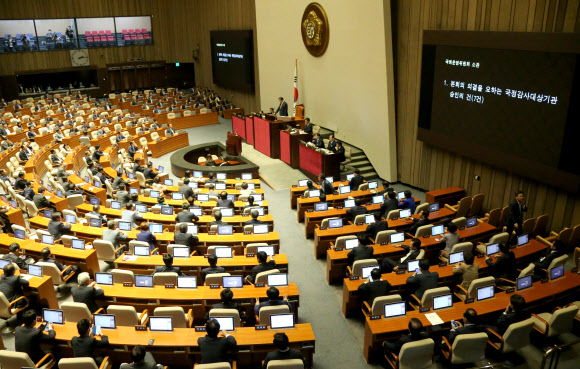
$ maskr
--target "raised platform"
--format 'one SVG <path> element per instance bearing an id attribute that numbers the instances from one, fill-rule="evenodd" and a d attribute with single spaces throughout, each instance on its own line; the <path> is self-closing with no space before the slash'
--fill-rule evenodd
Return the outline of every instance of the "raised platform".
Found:
<path id="1" fill-rule="evenodd" d="M 179 150 L 173 153 L 170 158 L 172 173 L 178 177 L 184 177 L 186 170 L 203 172 L 205 177 L 209 173 L 225 173 L 228 179 L 234 179 L 241 178 L 241 173 L 252 173 L 253 178 L 258 178 L 259 170 L 259 166 L 252 162 L 242 156 L 228 156 L 224 145 L 219 142 L 213 142 L 200 145 L 190 146 Z M 199 157 L 205 157 L 209 154 L 216 155 L 226 161 L 238 162 L 238 164 L 232 165 L 211 166 L 209 167 L 197 164 Z"/>

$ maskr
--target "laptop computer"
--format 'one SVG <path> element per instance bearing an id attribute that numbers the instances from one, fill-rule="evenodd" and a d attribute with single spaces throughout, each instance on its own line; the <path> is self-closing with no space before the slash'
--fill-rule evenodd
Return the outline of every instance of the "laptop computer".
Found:
<path id="1" fill-rule="evenodd" d="M 149 319 L 149 327 L 150 331 L 161 332 L 169 332 L 173 331 L 172 317 L 162 317 L 150 316 Z"/>
<path id="2" fill-rule="evenodd" d="M 411 217 L 412 214 L 410 209 L 401 209 L 399 213 L 399 218 L 402 219 L 409 217 Z"/>
<path id="3" fill-rule="evenodd" d="M 398 200 L 404 200 L 405 198 L 405 192 L 403 191 L 401 191 L 397 193 L 397 196 Z"/>
<path id="4" fill-rule="evenodd" d="M 220 211 L 222 215 L 222 217 L 233 217 L 234 215 L 234 209 L 232 208 L 221 208 Z"/>
<path id="5" fill-rule="evenodd" d="M 167 186 L 173 186 L 173 179 L 165 179 L 164 181 L 164 185 Z"/>
<path id="6" fill-rule="evenodd" d="M 159 173 L 163 173 L 164 171 L 164 167 L 162 166 L 158 166 L 158 171 Z"/>
<path id="7" fill-rule="evenodd" d="M 218 225 L 217 235 L 232 235 L 233 233 L 233 226 L 231 225 Z"/>
<path id="8" fill-rule="evenodd" d="M 73 239 L 71 243 L 71 247 L 74 249 L 81 250 L 85 250 L 85 240 L 83 239 Z"/>
<path id="9" fill-rule="evenodd" d="M 261 224 L 257 225 L 254 225 L 253 230 L 253 234 L 267 234 L 269 233 L 269 229 L 268 224 Z"/>
<path id="10" fill-rule="evenodd" d="M 384 314 L 385 318 L 390 318 L 402 316 L 406 315 L 406 303 L 404 302 L 396 302 L 398 303 L 385 304 L 384 307 Z"/>
<path id="11" fill-rule="evenodd" d="M 131 195 L 134 194 L 139 194 L 139 189 L 135 188 L 133 188 L 131 187 L 129 192 Z"/>
<path id="12" fill-rule="evenodd" d="M 113 285 L 113 277 L 112 273 L 106 273 L 96 272 L 95 275 L 95 280 L 97 284 L 108 285 Z"/>
<path id="13" fill-rule="evenodd" d="M 201 194 L 201 193 L 197 195 L 197 201 L 202 202 L 208 202 L 209 200 L 209 195 L 207 194 Z"/>
<path id="14" fill-rule="evenodd" d="M 135 210 L 141 213 L 143 213 L 147 212 L 147 206 L 143 204 L 137 204 L 139 205 L 135 205 Z"/>
<path id="15" fill-rule="evenodd" d="M 121 208 L 121 203 L 118 201 L 111 201 L 111 209 L 120 210 Z"/>
<path id="16" fill-rule="evenodd" d="M 341 219 L 330 219 L 328 222 L 328 228 L 331 229 L 338 228 L 342 228 L 343 226 L 343 220 Z"/>
<path id="17" fill-rule="evenodd" d="M 177 288 L 197 288 L 197 284 L 196 277 L 194 276 L 178 276 L 177 281 Z"/>
<path id="18" fill-rule="evenodd" d="M 232 258 L 233 256 L 233 248 L 229 247 L 216 247 L 215 250 L 215 255 L 219 258 Z"/>
<path id="19" fill-rule="evenodd" d="M 216 179 L 221 180 L 226 180 L 227 178 L 227 177 L 226 173 L 217 173 L 216 175 Z"/>
<path id="20" fill-rule="evenodd" d="M 102 187 L 102 185 L 100 181 L 96 180 L 94 182 L 94 186 L 98 188 Z"/>
<path id="21" fill-rule="evenodd" d="M 161 206 L 161 214 L 164 215 L 173 215 L 174 213 L 174 208 L 171 206 Z"/>
<path id="22" fill-rule="evenodd" d="M 226 198 L 231 201 L 234 202 L 236 201 L 235 195 L 233 194 L 227 194 Z M 255 199 L 257 198 L 254 193 L 254 195 L 253 195 Z"/>
<path id="23" fill-rule="evenodd" d="M 407 271 L 408 273 L 412 273 L 416 272 L 420 269 L 419 266 L 419 260 L 412 260 L 414 261 L 409 261 L 407 264 Z"/>
<path id="24" fill-rule="evenodd" d="M 390 243 L 392 244 L 404 242 L 404 233 L 402 232 L 398 232 L 390 235 Z"/>
<path id="25" fill-rule="evenodd" d="M 304 180 L 299 180 L 298 182 L 298 186 L 301 187 L 307 187 L 307 185 L 308 179 L 302 179 Z"/>
<path id="26" fill-rule="evenodd" d="M 431 234 L 432 236 L 436 236 L 444 233 L 444 225 L 436 225 L 438 226 L 433 226 L 431 229 Z"/>
<path id="27" fill-rule="evenodd" d="M 282 286 L 288 286 L 288 275 L 285 273 L 277 273 L 275 274 L 271 274 L 267 275 L 267 285 L 270 286 L 277 286 L 275 287 Z"/>
<path id="28" fill-rule="evenodd" d="M 244 180 L 252 180 L 253 178 L 252 173 L 242 173 L 241 175 L 241 179 Z"/>
<path id="29" fill-rule="evenodd" d="M 517 237 L 517 246 L 521 246 L 525 245 L 529 243 L 529 235 L 527 234 L 523 234 Z"/>
<path id="30" fill-rule="evenodd" d="M 367 267 L 363 267 L 362 270 L 362 277 L 363 279 L 367 279 L 370 278 L 370 277 L 372 270 L 377 269 L 379 269 L 379 266 L 369 266 Z"/>
<path id="31" fill-rule="evenodd" d="M 437 310 L 452 307 L 453 303 L 452 300 L 452 296 L 451 294 L 447 294 L 445 295 L 437 296 L 433 298 L 433 310 Z"/>
<path id="32" fill-rule="evenodd" d="M 464 260 L 464 254 L 462 251 L 460 252 L 451 253 L 449 256 L 449 263 L 450 265 L 455 264 L 459 262 L 463 262 Z"/>
<path id="33" fill-rule="evenodd" d="M 119 221 L 118 224 L 118 229 L 124 231 L 130 231 L 131 229 L 131 223 L 129 222 L 123 221 Z"/>
<path id="34" fill-rule="evenodd" d="M 339 189 L 339 193 L 342 194 L 346 194 L 351 192 L 351 190 L 350 186 L 346 185 L 348 186 L 340 186 Z"/>
<path id="35" fill-rule="evenodd" d="M 152 198 L 158 198 L 160 196 L 160 192 L 159 191 L 151 190 L 149 194 L 149 197 Z"/>
<path id="36" fill-rule="evenodd" d="M 26 234 L 24 230 L 17 229 L 13 229 L 14 231 L 14 236 L 15 238 L 23 240 L 26 239 Z"/>
<path id="37" fill-rule="evenodd" d="M 488 299 L 493 298 L 495 293 L 494 285 L 489 285 L 491 286 L 488 286 L 477 288 L 477 301 L 480 301 Z"/>
<path id="38" fill-rule="evenodd" d="M 375 216 L 371 214 L 367 214 L 366 216 L 365 214 L 365 224 L 370 224 L 375 223 Z"/>
<path id="39" fill-rule="evenodd" d="M 358 238 L 352 238 L 354 239 L 349 239 L 345 240 L 345 248 L 346 250 L 350 250 L 358 246 L 359 246 L 359 242 Z"/>
<path id="40" fill-rule="evenodd" d="M 91 197 L 90 200 L 90 204 L 93 205 L 99 205 L 100 203 L 100 202 L 99 198 L 93 197 Z"/>
<path id="41" fill-rule="evenodd" d="M 320 190 L 316 189 L 318 190 L 310 190 L 309 193 L 309 198 L 313 198 L 321 196 L 320 195 Z"/>
<path id="42" fill-rule="evenodd" d="M 241 276 L 224 276 L 222 279 L 222 284 L 224 288 L 243 288 L 243 277 Z"/>
<path id="43" fill-rule="evenodd" d="M 183 194 L 178 192 L 173 192 L 172 195 L 172 200 L 183 200 Z"/>
<path id="44" fill-rule="evenodd" d="M 92 227 L 101 228 L 102 226 L 102 220 L 100 219 L 90 218 L 89 221 L 89 225 Z"/>
<path id="45" fill-rule="evenodd" d="M 187 228 L 187 233 L 190 233 L 196 235 L 198 234 L 198 226 L 196 225 L 188 225 Z"/>
<path id="46" fill-rule="evenodd" d="M 153 276 L 151 275 L 135 275 L 135 287 L 145 287 L 152 288 L 153 286 Z"/>
<path id="47" fill-rule="evenodd" d="M 276 253 L 275 252 L 274 246 L 269 245 L 267 246 L 258 246 L 257 248 L 257 252 L 265 251 L 268 256 L 272 256 Z"/>
<path id="48" fill-rule="evenodd" d="M 76 216 L 71 214 L 65 214 L 65 221 L 69 223 L 74 224 L 76 223 Z"/>
<path id="49" fill-rule="evenodd" d="M 486 245 L 486 255 L 489 256 L 496 254 L 500 252 L 499 245 L 498 243 L 494 243 L 492 244 Z"/>
<path id="50" fill-rule="evenodd" d="M 193 177 L 196 178 L 202 178 L 203 176 L 202 172 L 200 171 L 194 171 L 193 173 Z"/>
<path id="51" fill-rule="evenodd" d="M 518 291 L 532 287 L 533 281 L 533 277 L 532 275 L 528 275 L 528 276 L 517 278 L 516 285 L 517 283 L 517 291 Z"/>
<path id="52" fill-rule="evenodd" d="M 554 280 L 559 278 L 563 276 L 564 274 L 564 266 L 556 266 L 558 267 L 551 268 L 550 271 L 550 280 Z"/>
<path id="53" fill-rule="evenodd" d="M 41 241 L 43 244 L 54 245 L 54 237 L 52 235 L 48 235 L 42 234 Z"/>
<path id="54" fill-rule="evenodd" d="M 103 329 L 116 329 L 116 326 L 115 315 L 111 314 L 94 314 L 93 317 L 94 321 L 94 325 Z"/>
<path id="55" fill-rule="evenodd" d="M 477 217 L 470 217 L 472 218 L 468 218 L 466 222 L 466 229 L 474 227 L 478 225 Z"/>
<path id="56" fill-rule="evenodd" d="M 331 176 L 327 177 L 324 179 L 326 180 L 332 184 L 334 182 L 334 178 Z"/>
<path id="57" fill-rule="evenodd" d="M 11 261 L 9 260 L 4 259 L 0 259 L 0 269 L 2 269 L 7 265 L 11 263 Z"/>
<path id="58" fill-rule="evenodd" d="M 344 201 L 344 208 L 350 208 L 355 206 L 355 200 L 353 199 L 347 199 L 345 200 Z"/>
<path id="59" fill-rule="evenodd" d="M 64 315 L 63 310 L 53 309 L 43 309 L 43 319 L 45 322 L 49 322 L 55 324 L 63 324 L 64 322 Z"/>
<path id="60" fill-rule="evenodd" d="M 248 189 L 249 190 L 255 190 L 255 184 L 253 183 L 247 183 Z"/>
<path id="61" fill-rule="evenodd" d="M 175 258 L 189 258 L 190 254 L 190 252 L 189 247 L 185 246 L 181 247 L 173 247 L 173 255 L 171 255 Z"/>
<path id="62" fill-rule="evenodd" d="M 380 195 L 377 195 L 372 197 L 372 203 L 375 204 L 380 204 L 384 202 L 384 197 Z"/>
<path id="63" fill-rule="evenodd" d="M 211 319 L 216 321 L 218 322 L 220 327 L 220 332 L 221 330 L 228 331 L 234 331 L 234 317 L 212 317 Z"/>
<path id="64" fill-rule="evenodd" d="M 314 210 L 317 212 L 323 211 L 327 211 L 328 209 L 328 204 L 329 203 L 325 202 L 314 203 Z"/>
<path id="65" fill-rule="evenodd" d="M 439 208 L 439 203 L 434 203 L 429 205 L 429 212 L 434 212 L 439 211 L 440 207 Z"/>
<path id="66" fill-rule="evenodd" d="M 150 248 L 149 246 L 141 245 L 135 245 L 134 248 L 134 255 L 137 256 L 150 256 Z"/>
<path id="67" fill-rule="evenodd" d="M 150 223 L 149 226 L 149 230 L 150 232 L 155 234 L 156 233 L 163 233 L 163 226 L 162 224 L 154 223 Z"/>
<path id="68" fill-rule="evenodd" d="M 39 265 L 29 264 L 27 270 L 28 268 L 28 274 L 38 277 L 42 277 L 42 266 Z"/>
<path id="69" fill-rule="evenodd" d="M 52 218 L 53 213 L 52 210 L 50 210 L 46 209 L 45 211 L 44 209 L 44 217 L 49 219 Z"/>
<path id="70" fill-rule="evenodd" d="M 378 182 L 376 181 L 372 181 L 368 182 L 368 189 L 370 190 L 377 189 L 378 187 Z"/>
<path id="71" fill-rule="evenodd" d="M 294 318 L 294 314 L 290 313 L 286 313 L 288 314 L 274 314 L 270 315 L 270 328 L 273 329 L 283 329 L 294 328 L 295 326 Z"/>

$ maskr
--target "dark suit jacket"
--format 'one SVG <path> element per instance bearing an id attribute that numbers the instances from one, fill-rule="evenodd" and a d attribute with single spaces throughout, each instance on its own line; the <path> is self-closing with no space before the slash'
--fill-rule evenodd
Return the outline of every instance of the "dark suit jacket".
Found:
<path id="1" fill-rule="evenodd" d="M 174 237 L 174 244 L 185 245 L 191 247 L 195 247 L 199 241 L 198 237 L 192 234 L 188 233 L 175 232 Z"/>
<path id="2" fill-rule="evenodd" d="M 179 212 L 176 216 L 175 221 L 181 223 L 191 223 L 193 219 L 194 220 L 197 221 L 200 219 L 197 216 L 188 210 L 186 210 Z"/>
<path id="3" fill-rule="evenodd" d="M 150 180 L 155 178 L 156 177 L 156 173 L 151 169 L 153 168 L 146 167 L 143 172 L 143 174 L 146 180 Z"/>
<path id="4" fill-rule="evenodd" d="M 354 221 L 354 219 L 357 215 L 366 214 L 368 213 L 368 208 L 367 210 L 366 206 L 356 206 L 349 208 L 346 212 L 346 214 L 349 218 L 350 220 Z"/>
<path id="5" fill-rule="evenodd" d="M 324 148 L 324 142 L 322 138 L 318 139 L 314 139 L 313 142 L 316 147 L 320 148 Z"/>
<path id="6" fill-rule="evenodd" d="M 40 344 L 49 343 L 54 339 L 56 332 L 51 329 L 47 334 L 43 334 L 43 331 L 33 327 L 19 326 L 15 328 L 15 351 L 27 353 L 32 361 L 36 363 L 41 360 L 45 353 L 44 351 L 40 349 Z"/>
<path id="7" fill-rule="evenodd" d="M 3 259 L 8 260 L 9 260 L 13 263 L 15 263 L 21 269 L 27 269 L 27 265 L 26 265 L 25 261 L 16 255 L 11 253 L 10 253 L 3 255 Z"/>
<path id="8" fill-rule="evenodd" d="M 418 341 L 429 338 L 429 337 L 425 332 L 421 332 L 418 336 L 412 336 L 409 334 L 400 337 L 397 341 L 393 342 L 385 341 L 385 352 L 388 351 L 398 354 L 404 344 L 412 342 Z"/>
<path id="9" fill-rule="evenodd" d="M 553 260 L 562 255 L 558 252 L 556 251 L 552 251 L 547 255 L 540 261 L 541 258 L 534 262 L 532 263 L 537 267 L 535 268 L 547 269 Z"/>
<path id="10" fill-rule="evenodd" d="M 491 274 L 496 278 L 504 278 L 512 280 L 515 273 L 516 272 L 515 257 L 514 253 L 510 251 L 508 254 L 501 254 L 494 262 L 490 259 L 486 259 L 486 263 L 490 266 Z"/>
<path id="11" fill-rule="evenodd" d="M 48 226 L 48 232 L 52 235 L 53 235 L 55 240 L 60 239 L 62 238 L 62 234 L 65 233 L 69 233 L 67 232 L 71 230 L 71 225 L 65 226 L 63 222 L 50 220 Z"/>
<path id="12" fill-rule="evenodd" d="M 77 336 L 72 338 L 71 342 L 73 349 L 73 357 L 90 357 L 94 358 L 94 350 L 105 347 L 109 346 L 108 336 L 102 335 L 100 341 L 93 337 L 87 337 L 85 336 L 81 337 Z"/>
<path id="13" fill-rule="evenodd" d="M 387 230 L 388 230 L 389 225 L 387 221 L 377 221 L 379 222 L 372 223 L 367 226 L 366 233 L 367 237 L 375 239 L 377 234 L 382 231 Z"/>
<path id="14" fill-rule="evenodd" d="M 364 283 L 358 287 L 358 291 L 362 292 L 363 299 L 365 299 L 371 307 L 376 297 L 384 296 L 388 294 L 390 290 L 391 286 L 389 282 L 385 280 L 378 280 L 380 281 L 375 281 Z"/>
<path id="15" fill-rule="evenodd" d="M 282 101 L 277 109 L 276 109 L 275 113 L 276 115 L 279 111 L 281 116 L 288 116 L 288 104 L 285 102 L 287 101 Z"/>
<path id="16" fill-rule="evenodd" d="M 422 226 L 430 224 L 430 222 L 429 218 L 422 219 L 424 218 L 418 219 L 412 218 L 412 219 L 414 223 L 412 227 L 410 229 L 408 233 L 414 236 L 418 228 Z"/>
<path id="17" fill-rule="evenodd" d="M 202 269 L 202 279 L 205 283 L 206 276 L 210 274 L 225 273 L 225 268 L 216 266 L 217 267 L 211 267 L 212 266 Z"/>
<path id="18" fill-rule="evenodd" d="M 355 261 L 373 258 L 373 255 L 374 251 L 373 247 L 367 246 L 358 246 L 349 251 L 347 255 L 349 264 L 352 266 L 352 265 Z"/>
<path id="19" fill-rule="evenodd" d="M 329 141 L 327 146 L 327 150 L 331 151 L 335 151 L 334 150 L 336 146 L 336 140 L 332 141 Z"/>
<path id="20" fill-rule="evenodd" d="M 156 267 L 154 272 L 153 275 L 156 273 L 167 272 L 171 272 L 176 273 L 180 276 L 182 276 L 186 275 L 181 272 L 179 267 L 175 267 L 175 266 L 168 267 L 164 265 L 165 266 L 158 266 Z"/>
<path id="21" fill-rule="evenodd" d="M 201 354 L 201 364 L 221 362 L 226 362 L 230 361 L 230 357 L 227 352 L 234 351 L 237 345 L 235 337 L 231 336 L 225 337 L 218 337 L 214 338 L 206 336 L 197 338 Z"/>
<path id="22" fill-rule="evenodd" d="M 321 189 L 324 194 L 329 195 L 333 194 L 334 192 L 335 191 L 333 186 L 329 181 L 325 180 L 324 181 L 321 186 Z"/>
<path id="23" fill-rule="evenodd" d="M 258 274 L 262 272 L 267 271 L 274 269 L 276 269 L 276 264 L 274 260 L 270 260 L 270 261 L 263 263 L 261 263 L 252 268 L 252 275 L 248 278 L 253 284 L 255 280 L 255 279 L 257 275 Z"/>
<path id="24" fill-rule="evenodd" d="M 20 151 L 18 155 L 19 156 L 19 160 L 22 161 L 26 161 L 28 160 L 28 156 L 25 151 Z"/>
<path id="25" fill-rule="evenodd" d="M 363 184 L 364 180 L 364 178 L 360 175 L 356 175 L 349 181 L 349 185 L 351 189 L 351 191 L 357 191 L 360 185 Z"/>
<path id="26" fill-rule="evenodd" d="M 257 219 L 252 219 L 247 221 L 243 224 L 246 225 L 254 225 L 265 224 L 264 222 Z"/>
<path id="27" fill-rule="evenodd" d="M 420 300 L 426 290 L 438 287 L 438 280 L 439 276 L 437 272 L 425 272 L 427 273 L 420 272 L 422 273 L 415 276 L 409 277 L 406 282 L 408 286 L 410 291 L 416 295 Z"/>
<path id="28" fill-rule="evenodd" d="M 272 360 L 278 360 L 299 359 L 304 361 L 303 355 L 300 351 L 296 350 L 289 349 L 286 351 L 277 351 L 269 352 L 266 356 L 264 360 L 262 368 L 267 369 L 268 363 Z"/>
<path id="29" fill-rule="evenodd" d="M 305 124 L 304 128 L 304 132 L 307 133 L 312 133 L 313 128 L 313 124 L 311 123 L 309 124 Z"/>
<path id="30" fill-rule="evenodd" d="M 386 199 L 381 206 L 380 209 L 381 216 L 385 217 L 385 219 L 390 211 L 398 209 L 398 201 L 395 199 Z"/>
<path id="31" fill-rule="evenodd" d="M 230 200 L 228 199 L 224 200 L 222 199 L 218 199 L 217 203 L 217 207 L 221 207 L 232 208 L 234 207 L 234 203 Z"/>
<path id="32" fill-rule="evenodd" d="M 513 226 L 516 222 L 521 228 L 523 221 L 523 212 L 527 212 L 527 206 L 525 205 L 521 206 L 521 210 L 520 212 L 520 207 L 518 202 L 515 199 L 510 202 L 509 207 L 509 211 L 508 215 L 506 219 L 506 225 L 509 226 Z"/>
<path id="33" fill-rule="evenodd" d="M 41 194 L 37 194 L 33 196 L 33 201 L 37 207 L 39 209 L 43 208 L 51 206 L 50 205 L 50 201 L 44 197 L 45 196 Z"/>
<path id="34" fill-rule="evenodd" d="M 192 188 L 188 185 L 182 185 L 181 187 L 180 185 L 178 192 L 182 193 L 185 199 L 189 199 L 188 198 L 193 196 L 193 192 Z"/>
<path id="35" fill-rule="evenodd" d="M 71 291 L 73 298 L 73 302 L 85 303 L 91 312 L 91 313 L 95 313 L 99 308 L 95 300 L 104 298 L 104 291 L 101 289 L 96 289 L 92 287 L 86 286 L 75 286 L 77 287 L 72 287 Z"/>
<path id="36" fill-rule="evenodd" d="M 483 331 L 483 327 L 481 326 L 476 325 L 472 324 L 473 325 L 464 326 L 451 331 L 450 332 L 448 338 L 450 344 L 453 344 L 454 341 L 457 336 L 462 334 L 466 334 L 479 333 Z"/>
<path id="37" fill-rule="evenodd" d="M 522 311 L 504 313 L 499 317 L 496 323 L 497 327 L 497 332 L 502 336 L 511 324 L 517 323 L 530 318 L 530 313 L 526 310 L 520 310 Z"/>
<path id="38" fill-rule="evenodd" d="M 342 146 L 338 148 L 337 148 L 335 152 L 335 153 L 338 157 L 339 162 L 342 162 L 346 160 L 345 154 L 345 150 L 343 146 Z"/>
<path id="39" fill-rule="evenodd" d="M 10 303 L 23 295 L 23 287 L 29 287 L 29 282 L 21 278 L 17 275 L 9 276 L 2 274 L 0 277 L 0 292 L 2 292 L 8 300 Z M 25 302 L 21 301 L 23 303 L 17 303 L 18 306 L 24 306 Z"/>
<path id="40" fill-rule="evenodd" d="M 27 187 L 23 190 L 23 194 L 22 195 L 28 200 L 33 201 L 34 195 L 35 195 L 34 191 L 31 187 Z"/>

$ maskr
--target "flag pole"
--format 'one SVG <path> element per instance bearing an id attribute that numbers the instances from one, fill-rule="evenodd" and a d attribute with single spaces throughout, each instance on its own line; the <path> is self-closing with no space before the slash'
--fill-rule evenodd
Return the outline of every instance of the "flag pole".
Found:
<path id="1" fill-rule="evenodd" d="M 294 98 L 293 111 L 293 115 L 295 118 L 296 110 L 296 106 L 298 97 L 297 80 L 297 58 L 295 58 L 295 62 L 294 79 Z"/>

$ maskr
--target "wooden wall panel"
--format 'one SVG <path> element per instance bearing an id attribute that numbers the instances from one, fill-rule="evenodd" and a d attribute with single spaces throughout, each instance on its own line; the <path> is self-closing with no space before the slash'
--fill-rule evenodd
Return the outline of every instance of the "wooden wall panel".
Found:
<path id="1" fill-rule="evenodd" d="M 522 189 L 527 193 L 529 208 L 528 217 L 535 217 L 546 213 L 551 215 L 550 228 L 556 231 L 568 226 L 580 224 L 580 195 L 568 193 L 497 168 L 424 144 L 416 139 L 420 82 L 422 31 L 431 29 L 530 32 L 580 32 L 580 0 L 422 0 L 418 1 L 392 0 L 396 27 L 393 31 L 396 47 L 394 51 L 395 64 L 397 119 L 398 180 L 428 190 L 457 185 L 464 187 L 469 195 L 480 193 L 487 195 L 483 206 L 485 210 L 506 206 L 513 197 L 514 190 Z M 481 176 L 481 180 L 474 180 L 475 175 Z"/>
<path id="2" fill-rule="evenodd" d="M 236 105 L 252 111 L 258 106 L 259 93 L 249 94 L 228 91 L 212 85 L 209 37 L 209 31 L 215 29 L 256 29 L 254 0 L 124 0 L 120 1 L 108 0 L 92 0 L 88 1 L 62 0 L 55 2 L 44 0 L 22 0 L 17 2 L 3 1 L 2 6 L 2 19 L 90 17 L 151 15 L 154 44 L 150 46 L 137 46 L 118 48 L 98 48 L 89 50 L 91 64 L 103 68 L 108 64 L 124 62 L 131 58 L 141 58 L 145 61 L 165 60 L 169 63 L 180 62 L 184 63 L 193 62 L 193 51 L 198 44 L 201 50 L 199 62 L 196 62 L 196 83 L 213 89 L 229 99 L 233 94 L 232 100 Z M 63 68 L 71 66 L 69 55 L 69 51 L 51 51 L 47 52 L 7 54 L 0 54 L 0 75 L 12 75 L 17 71 Z M 257 53 L 255 53 L 255 67 L 257 76 Z M 256 81 L 257 89 L 260 84 Z"/>

